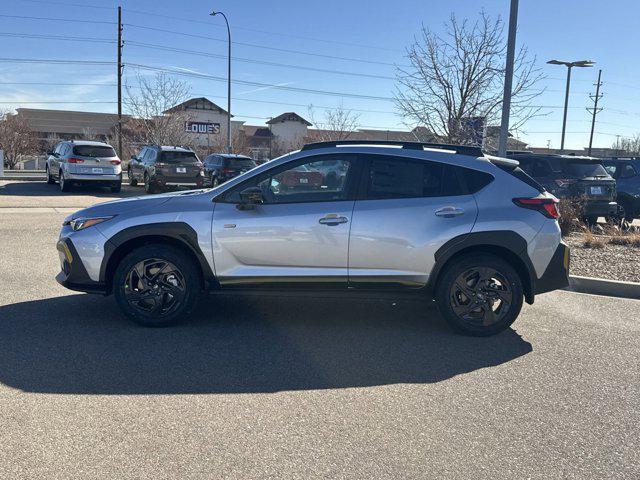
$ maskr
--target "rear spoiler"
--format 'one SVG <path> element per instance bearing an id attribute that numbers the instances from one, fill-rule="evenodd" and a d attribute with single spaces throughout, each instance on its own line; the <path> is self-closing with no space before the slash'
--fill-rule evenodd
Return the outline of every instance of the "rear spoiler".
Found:
<path id="1" fill-rule="evenodd" d="M 485 155 L 485 159 L 486 158 L 492 163 L 498 166 L 510 169 L 516 169 L 519 165 L 519 161 L 502 157 L 498 157 L 490 155 Z"/>

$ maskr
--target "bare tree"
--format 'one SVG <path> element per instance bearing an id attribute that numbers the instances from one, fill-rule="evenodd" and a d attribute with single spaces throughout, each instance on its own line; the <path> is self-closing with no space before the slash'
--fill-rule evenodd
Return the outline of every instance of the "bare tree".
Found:
<path id="1" fill-rule="evenodd" d="M 9 169 L 13 169 L 25 156 L 33 154 L 37 152 L 39 147 L 39 141 L 30 128 L 26 120 L 19 115 L 6 112 L 0 115 L 0 150 L 4 150 L 4 159 Z"/>
<path id="2" fill-rule="evenodd" d="M 126 104 L 135 124 L 130 130 L 138 136 L 137 140 L 142 143 L 149 144 L 155 144 L 182 145 L 187 143 L 189 136 L 185 129 L 185 123 L 189 118 L 186 112 L 176 107 L 188 98 L 190 89 L 186 83 L 176 79 L 165 73 L 161 72 L 150 78 L 141 75 L 137 77 L 137 88 L 126 86 L 127 100 Z"/>
<path id="3" fill-rule="evenodd" d="M 506 43 L 503 33 L 503 23 L 500 17 L 494 20 L 482 11 L 477 22 L 458 21 L 453 13 L 445 26 L 445 34 L 441 36 L 433 32 L 423 25 L 420 36 L 406 51 L 410 66 L 397 68 L 396 104 L 401 114 L 413 122 L 426 127 L 430 132 L 448 142 L 473 143 L 475 127 L 471 125 L 475 119 L 484 119 L 486 125 L 498 122 L 501 110 L 506 52 Z M 535 64 L 535 58 L 530 58 L 526 47 L 521 47 L 516 55 L 511 107 L 511 126 L 516 129 L 533 116 L 540 114 L 540 109 L 532 105 L 532 100 L 543 92 L 536 86 L 543 77 Z"/>
<path id="4" fill-rule="evenodd" d="M 316 141 L 346 140 L 357 130 L 360 115 L 354 113 L 350 110 L 346 109 L 341 105 L 334 109 L 326 109 L 323 118 L 318 121 L 313 105 L 308 106 L 309 117 L 317 129 L 309 131 L 309 139 Z"/>
<path id="5" fill-rule="evenodd" d="M 614 143 L 613 143 L 611 148 L 616 150 L 618 155 L 640 155 L 640 134 L 636 134 L 631 137 L 618 137 Z"/>

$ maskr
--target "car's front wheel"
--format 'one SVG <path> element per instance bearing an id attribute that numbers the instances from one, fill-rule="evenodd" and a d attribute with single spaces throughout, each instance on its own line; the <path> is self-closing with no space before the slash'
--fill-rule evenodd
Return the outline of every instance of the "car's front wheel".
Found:
<path id="1" fill-rule="evenodd" d="M 47 184 L 54 184 L 55 182 L 55 180 L 51 174 L 48 164 L 46 167 L 46 172 Z"/>
<path id="2" fill-rule="evenodd" d="M 135 178 L 134 176 L 131 168 L 129 168 L 128 171 L 129 184 L 132 186 L 137 186 L 138 182 Z"/>
<path id="3" fill-rule="evenodd" d="M 153 185 L 149 176 L 146 172 L 144 175 L 144 188 L 146 193 L 150 194 L 154 194 L 157 190 L 155 186 Z"/>
<path id="4" fill-rule="evenodd" d="M 113 290 L 118 304 L 128 318 L 141 325 L 151 327 L 164 327 L 177 323 L 193 310 L 200 294 L 200 279 L 197 268 L 193 261 L 179 249 L 167 245 L 155 244 L 138 248 L 125 256 L 116 269 L 113 279 Z"/>
<path id="5" fill-rule="evenodd" d="M 63 170 L 60 170 L 59 175 L 59 182 L 60 190 L 63 192 L 69 192 L 71 189 L 71 184 L 66 180 L 65 175 Z"/>
<path id="6" fill-rule="evenodd" d="M 461 333 L 474 336 L 486 336 L 495 334 L 509 327 L 519 315 L 523 301 L 523 288 L 522 281 L 516 270 L 508 263 L 495 255 L 481 254 L 469 254 L 453 261 L 442 273 L 436 289 L 436 300 L 441 314 L 453 329 Z"/>

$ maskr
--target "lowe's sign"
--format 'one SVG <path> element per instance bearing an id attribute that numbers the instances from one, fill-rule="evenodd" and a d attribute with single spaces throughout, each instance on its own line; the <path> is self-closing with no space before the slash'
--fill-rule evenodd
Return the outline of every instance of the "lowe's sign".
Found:
<path id="1" fill-rule="evenodd" d="M 200 122 L 185 121 L 185 131 L 190 133 L 205 134 L 220 134 L 220 123 Z"/>

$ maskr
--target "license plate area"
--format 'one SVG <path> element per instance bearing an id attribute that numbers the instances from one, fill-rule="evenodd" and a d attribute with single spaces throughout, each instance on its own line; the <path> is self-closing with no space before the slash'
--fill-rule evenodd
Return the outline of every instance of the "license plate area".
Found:
<path id="1" fill-rule="evenodd" d="M 301 177 L 300 179 L 299 177 L 299 183 L 302 184 L 308 184 L 308 178 Z"/>
<path id="2" fill-rule="evenodd" d="M 603 187 L 601 186 L 591 186 L 590 189 L 590 195 L 603 195 Z"/>
<path id="3" fill-rule="evenodd" d="M 186 167 L 176 167 L 176 173 L 181 174 L 185 174 L 186 172 Z"/>

